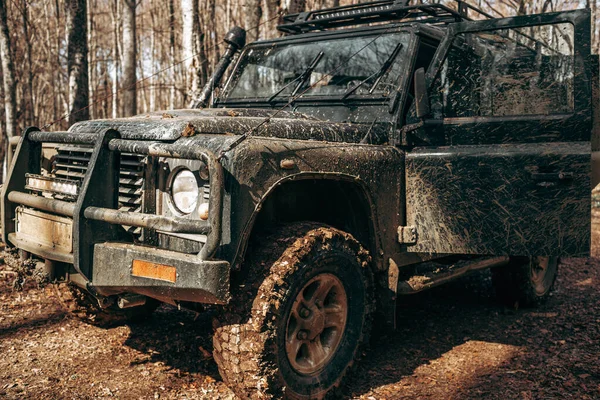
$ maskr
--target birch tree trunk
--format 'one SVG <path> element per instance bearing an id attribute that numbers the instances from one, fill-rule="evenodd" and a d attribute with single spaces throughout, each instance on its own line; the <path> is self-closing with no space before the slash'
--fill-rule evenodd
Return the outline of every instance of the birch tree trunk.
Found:
<path id="1" fill-rule="evenodd" d="M 182 29 L 182 57 L 184 61 L 185 77 L 185 82 L 189 95 L 185 99 L 184 104 L 193 103 L 195 98 L 199 93 L 203 84 L 206 80 L 206 67 L 203 40 L 203 35 L 200 28 L 198 3 L 197 0 L 182 0 L 181 3 L 183 22 Z"/>
<path id="2" fill-rule="evenodd" d="M 172 63 L 175 61 L 175 27 L 174 0 L 169 0 L 169 57 Z M 169 97 L 169 109 L 175 109 L 176 85 L 176 72 L 175 68 L 171 68 L 171 81 L 170 83 L 171 87 Z"/>
<path id="3" fill-rule="evenodd" d="M 11 137 L 16 135 L 16 95 L 14 75 L 13 55 L 11 51 L 11 47 L 9 31 L 7 20 L 7 13 L 5 1 L 0 1 L 0 56 L 2 60 L 2 66 L 4 93 L 4 101 L 6 128 L 6 134 L 0 135 L 0 152 L 4 153 L 5 136 Z"/>
<path id="4" fill-rule="evenodd" d="M 156 96 L 158 79 L 156 75 L 157 55 L 156 47 L 157 49 L 156 34 L 156 24 L 155 5 L 153 0 L 150 3 L 152 7 L 150 12 L 151 24 L 151 38 L 150 42 L 151 50 L 151 69 L 150 90 L 150 102 L 149 106 L 151 112 L 156 110 Z"/>
<path id="5" fill-rule="evenodd" d="M 131 116 L 137 113 L 136 73 L 136 6 L 136 0 L 123 0 L 122 16 L 123 42 L 122 50 L 123 54 L 123 78 L 122 82 L 123 86 L 122 99 L 124 116 Z"/>
<path id="6" fill-rule="evenodd" d="M 67 50 L 67 65 L 69 84 L 69 93 L 68 97 L 69 101 L 69 123 L 70 125 L 76 122 L 89 119 L 89 111 L 88 107 L 89 99 L 88 72 L 87 55 L 88 57 L 87 32 L 87 13 L 86 0 L 68 0 L 66 4 L 66 23 L 68 39 Z"/>
<path id="7" fill-rule="evenodd" d="M 591 9 L 592 19 L 592 26 L 591 30 L 592 34 L 592 53 L 593 53 L 597 52 L 598 46 L 597 35 L 596 31 L 597 27 L 597 0 L 586 0 L 586 7 Z"/>
<path id="8" fill-rule="evenodd" d="M 88 65 L 88 89 L 89 99 L 94 100 L 94 88 L 93 84 L 95 80 L 94 67 L 95 63 L 94 56 L 94 52 L 95 48 L 94 43 L 94 17 L 95 1 L 91 0 L 87 0 L 87 8 L 88 12 L 87 21 L 87 30 L 88 52 L 87 67 Z M 96 118 L 94 108 L 90 106 L 89 111 L 89 118 L 92 119 Z"/>
<path id="9" fill-rule="evenodd" d="M 119 110 L 119 84 L 120 64 L 119 41 L 119 0 L 115 0 L 111 5 L 111 15 L 113 27 L 113 47 L 112 51 L 113 57 L 114 75 L 112 81 L 112 118 L 118 118 L 120 113 Z"/>

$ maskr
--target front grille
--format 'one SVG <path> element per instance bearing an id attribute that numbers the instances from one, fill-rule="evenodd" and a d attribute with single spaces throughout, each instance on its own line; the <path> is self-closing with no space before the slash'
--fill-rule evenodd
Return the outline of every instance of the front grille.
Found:
<path id="1" fill-rule="evenodd" d="M 144 155 L 121 153 L 119 181 L 119 197 L 118 202 L 119 210 L 134 212 L 142 212 L 143 200 L 144 178 L 144 169 L 146 158 Z M 52 164 L 52 175 L 58 178 L 62 178 L 79 181 L 83 181 L 92 153 L 92 149 L 83 147 L 62 147 L 57 149 L 57 153 Z M 127 231 L 133 234 L 138 238 L 141 234 L 141 228 L 129 227 L 124 227 Z"/>

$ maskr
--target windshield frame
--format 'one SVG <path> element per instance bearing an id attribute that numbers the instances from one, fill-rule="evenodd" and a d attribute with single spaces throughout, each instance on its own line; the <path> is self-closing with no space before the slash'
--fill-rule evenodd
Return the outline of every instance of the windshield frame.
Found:
<path id="1" fill-rule="evenodd" d="M 380 35 L 390 35 L 401 32 L 407 32 L 409 40 L 406 52 L 408 70 L 412 67 L 418 40 L 416 27 L 411 24 L 387 24 L 384 25 L 315 33 L 315 32 L 290 36 L 269 40 L 255 42 L 245 47 L 235 64 L 219 97 L 215 99 L 214 107 L 232 107 L 251 106 L 265 108 L 277 108 L 287 104 L 292 100 L 290 96 L 278 96 L 269 103 L 268 97 L 252 98 L 239 98 L 228 99 L 227 95 L 231 87 L 236 72 L 240 67 L 245 56 L 250 50 L 266 48 L 276 45 L 292 45 L 313 42 L 317 40 L 331 40 L 358 37 L 376 37 Z M 412 70 L 407 73 L 402 73 L 394 90 L 388 97 L 379 94 L 359 95 L 351 95 L 344 99 L 342 95 L 326 96 L 312 95 L 295 99 L 293 103 L 300 103 L 308 105 L 338 105 L 342 106 L 366 104 L 377 104 L 381 105 L 390 104 L 398 94 L 408 83 Z"/>

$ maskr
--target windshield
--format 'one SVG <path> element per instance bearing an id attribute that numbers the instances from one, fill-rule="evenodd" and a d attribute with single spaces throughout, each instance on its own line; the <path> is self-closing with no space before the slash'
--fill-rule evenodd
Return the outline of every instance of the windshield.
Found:
<path id="1" fill-rule="evenodd" d="M 356 37 L 334 38 L 316 42 L 292 44 L 286 43 L 279 43 L 266 47 L 250 48 L 244 55 L 228 86 L 224 100 L 263 99 L 267 101 L 288 101 L 294 92 L 305 98 L 316 97 L 344 97 L 369 96 L 379 98 L 386 98 L 394 93 L 398 85 L 401 74 L 406 68 L 408 46 L 411 35 L 405 31 L 387 34 Z"/>

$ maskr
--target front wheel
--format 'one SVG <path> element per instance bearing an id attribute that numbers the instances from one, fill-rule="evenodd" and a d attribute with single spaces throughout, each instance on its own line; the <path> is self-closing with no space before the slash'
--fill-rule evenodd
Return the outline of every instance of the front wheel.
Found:
<path id="1" fill-rule="evenodd" d="M 504 303 L 509 306 L 534 307 L 541 305 L 548 299 L 552 290 L 557 276 L 558 268 L 558 257 L 516 257 L 511 259 L 509 265 L 492 269 L 492 279 L 496 292 L 497 297 Z"/>
<path id="2" fill-rule="evenodd" d="M 329 227 L 319 227 L 312 224 L 297 224 L 284 229 L 275 236 L 262 241 L 266 246 L 251 257 L 248 276 L 238 281 L 234 287 L 234 296 L 225 314 L 219 321 L 213 340 L 216 361 L 223 379 L 242 398 L 321 399 L 331 395 L 339 387 L 369 334 L 373 301 L 371 277 L 367 253 L 353 237 L 348 234 Z"/>

